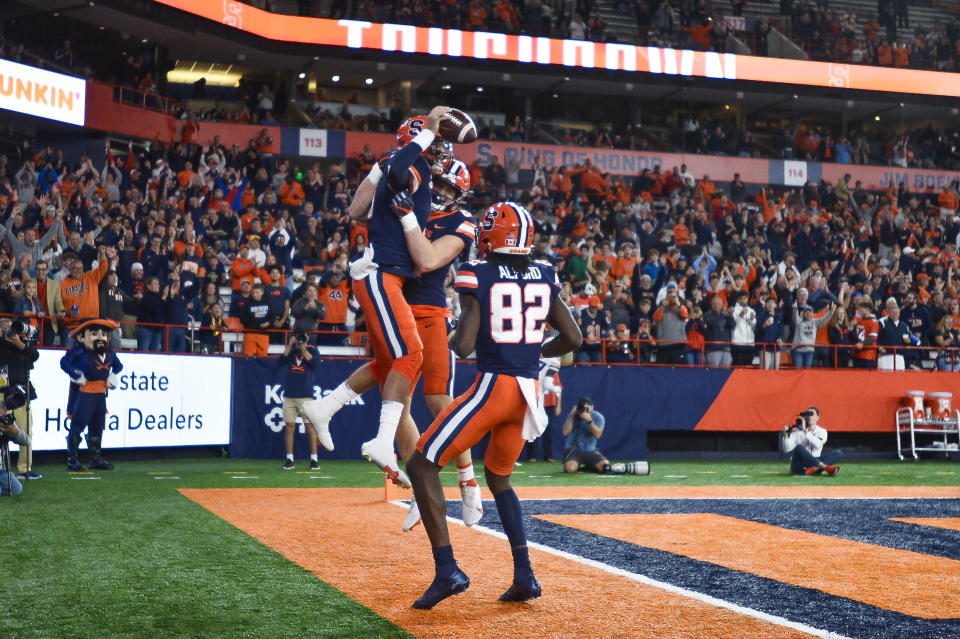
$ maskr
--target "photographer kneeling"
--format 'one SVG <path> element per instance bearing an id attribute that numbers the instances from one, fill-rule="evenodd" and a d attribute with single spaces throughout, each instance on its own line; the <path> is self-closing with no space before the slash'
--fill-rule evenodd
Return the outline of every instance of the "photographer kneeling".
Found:
<path id="1" fill-rule="evenodd" d="M 8 443 L 12 440 L 20 446 L 21 451 L 30 446 L 30 438 L 27 432 L 19 428 L 14 417 L 14 411 L 26 404 L 26 394 L 21 386 L 3 387 L 3 400 L 0 404 L 0 496 L 11 495 L 19 495 L 22 491 L 22 485 L 10 467 Z"/>
<path id="2" fill-rule="evenodd" d="M 600 473 L 645 475 L 649 473 L 649 464 L 644 461 L 611 464 L 597 448 L 597 440 L 602 436 L 605 425 L 605 417 L 595 409 L 591 399 L 586 397 L 581 399 L 563 424 L 561 434 L 566 437 L 563 461 L 565 473 L 577 473 L 582 465 L 589 471 Z"/>
<path id="3" fill-rule="evenodd" d="M 813 475 L 825 472 L 830 476 L 835 476 L 840 469 L 836 464 L 842 456 L 842 452 L 838 450 L 833 450 L 826 454 L 821 454 L 828 435 L 826 429 L 818 424 L 820 413 L 816 407 L 811 407 L 800 413 L 794 424 L 784 426 L 782 437 L 783 453 L 792 453 L 790 468 L 792 473 L 798 475 Z"/>

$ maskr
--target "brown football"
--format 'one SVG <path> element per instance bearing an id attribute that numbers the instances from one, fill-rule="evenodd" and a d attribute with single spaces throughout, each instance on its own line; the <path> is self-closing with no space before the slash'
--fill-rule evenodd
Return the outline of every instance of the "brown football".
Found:
<path id="1" fill-rule="evenodd" d="M 477 128 L 471 117 L 466 113 L 458 109 L 453 109 L 441 117 L 439 124 L 439 135 L 444 139 L 453 143 L 471 143 L 476 141 L 477 137 Z"/>

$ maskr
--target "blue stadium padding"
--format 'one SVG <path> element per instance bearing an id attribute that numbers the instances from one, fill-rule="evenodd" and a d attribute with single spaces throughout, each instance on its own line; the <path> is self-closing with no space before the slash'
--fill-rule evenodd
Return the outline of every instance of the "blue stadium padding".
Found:
<path id="1" fill-rule="evenodd" d="M 346 157 L 346 134 L 342 131 L 327 131 L 327 153 L 328 157 L 338 158 L 342 158 Z"/>
<path id="2" fill-rule="evenodd" d="M 586 366 L 563 368 L 560 375 L 564 387 L 562 416 L 553 432 L 554 450 L 563 450 L 560 424 L 581 397 L 589 395 L 606 418 L 607 427 L 599 448 L 609 459 L 644 459 L 646 455 L 646 434 L 649 429 L 693 430 L 730 376 L 730 370 Z M 231 456 L 246 458 L 282 459 L 284 452 L 281 394 L 285 371 L 277 368 L 277 360 L 269 358 L 236 358 L 233 369 L 233 407 Z M 330 425 L 336 447 L 332 454 L 321 450 L 321 459 L 359 459 L 360 444 L 375 435 L 379 419 L 380 396 L 376 389 L 361 397 L 363 401 L 343 408 Z M 351 359 L 322 360 L 317 368 L 315 393 L 327 393 L 365 361 Z M 414 396 L 412 413 L 421 433 L 433 420 L 419 391 Z M 458 395 L 469 387 L 476 373 L 476 365 L 458 362 L 455 389 Z M 297 435 L 294 455 L 299 459 L 306 458 L 306 436 Z M 485 447 L 482 442 L 473 450 L 475 458 L 481 458 Z"/>
<path id="3" fill-rule="evenodd" d="M 299 132 L 299 128 L 293 127 L 283 127 L 281 137 L 281 153 L 284 155 L 299 155 L 299 145 L 300 141 Z"/>

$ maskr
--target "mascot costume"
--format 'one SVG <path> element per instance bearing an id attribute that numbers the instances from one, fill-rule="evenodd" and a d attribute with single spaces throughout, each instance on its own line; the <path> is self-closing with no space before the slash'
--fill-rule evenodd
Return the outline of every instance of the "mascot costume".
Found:
<path id="1" fill-rule="evenodd" d="M 67 441 L 67 469 L 72 472 L 83 471 L 84 467 L 80 464 L 78 456 L 81 434 L 87 429 L 87 445 L 90 455 L 90 469 L 113 470 L 113 465 L 102 457 L 101 448 L 106 416 L 106 397 L 108 389 L 116 388 L 119 380 L 117 375 L 123 368 L 115 352 L 109 348 L 110 333 L 119 325 L 111 320 L 92 319 L 84 322 L 69 334 L 76 342 L 76 346 L 68 351 L 62 358 L 60 364 L 71 380 L 70 394 L 68 398 L 68 414 L 72 417 Z"/>

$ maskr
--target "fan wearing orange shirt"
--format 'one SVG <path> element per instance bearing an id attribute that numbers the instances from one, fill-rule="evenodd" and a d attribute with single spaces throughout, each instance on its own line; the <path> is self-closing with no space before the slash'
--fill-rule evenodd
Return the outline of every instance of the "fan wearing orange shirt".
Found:
<path id="1" fill-rule="evenodd" d="M 938 198 L 938 204 L 940 208 L 940 214 L 942 219 L 949 219 L 956 215 L 957 210 L 960 205 L 958 198 L 957 192 L 945 186 Z"/>
<path id="2" fill-rule="evenodd" d="M 710 180 L 709 175 L 705 174 L 699 184 L 698 187 L 701 197 L 704 203 L 711 202 L 716 191 L 715 185 Z"/>
<path id="3" fill-rule="evenodd" d="M 66 315 L 63 321 L 64 326 L 71 328 L 77 326 L 80 319 L 94 319 L 99 318 L 100 311 L 99 298 L 99 285 L 109 269 L 109 260 L 106 256 L 105 248 L 102 244 L 99 249 L 97 270 L 83 272 L 83 263 L 80 259 L 76 258 L 68 265 L 69 275 L 60 282 L 61 292 Z"/>
<path id="4" fill-rule="evenodd" d="M 875 369 L 877 365 L 877 338 L 879 330 L 879 324 L 873 316 L 873 304 L 868 301 L 863 301 L 858 305 L 859 314 L 854 327 L 855 341 L 852 352 L 852 357 L 856 368 Z"/>
<path id="5" fill-rule="evenodd" d="M 325 283 L 319 288 L 317 298 L 320 303 L 326 308 L 326 314 L 318 323 L 318 328 L 323 331 L 345 331 L 345 327 L 350 289 L 342 271 L 334 265 Z"/>

